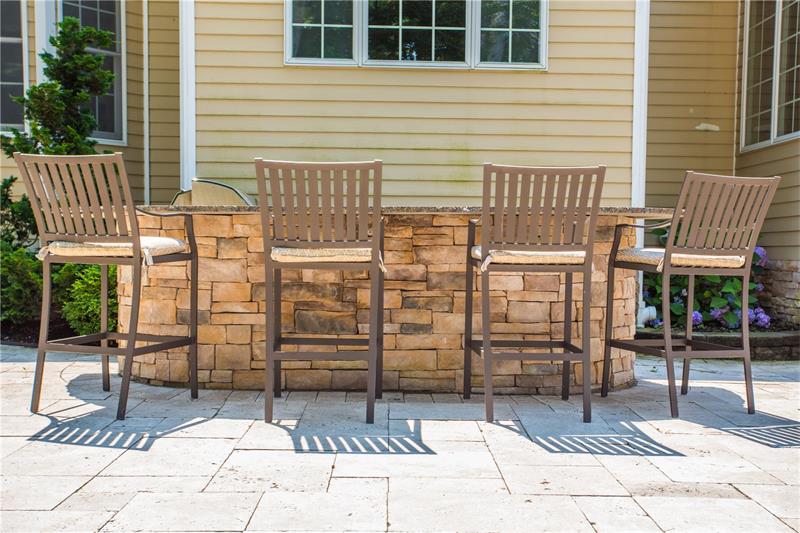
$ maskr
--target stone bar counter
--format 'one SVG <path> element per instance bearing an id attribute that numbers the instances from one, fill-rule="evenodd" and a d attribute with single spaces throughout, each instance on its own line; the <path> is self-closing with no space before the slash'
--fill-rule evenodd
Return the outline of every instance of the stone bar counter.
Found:
<path id="1" fill-rule="evenodd" d="M 479 208 L 385 208 L 385 312 L 384 390 L 460 392 L 463 382 L 464 278 L 468 219 L 479 217 Z M 264 257 L 261 222 L 257 207 L 151 207 L 147 210 L 192 212 L 199 251 L 199 386 L 217 389 L 264 389 L 265 319 Z M 367 332 L 368 306 L 368 271 L 284 270 L 282 312 L 283 336 L 318 334 L 346 337 Z M 562 339 L 565 274 L 520 274 L 492 273 L 491 309 L 493 338 Z M 187 267 L 180 263 L 146 266 L 139 322 L 142 333 L 188 335 L 189 299 Z M 599 388 L 602 366 L 607 264 L 615 225 L 638 218 L 670 218 L 670 209 L 601 208 L 595 240 L 591 322 L 592 382 Z M 367 363 L 359 361 L 284 361 L 282 375 L 284 387 L 293 390 L 365 390 Z M 561 363 L 500 361 L 494 367 L 496 393 L 558 394 L 561 386 Z M 133 365 L 134 378 L 155 385 L 188 386 L 188 366 L 186 348 L 137 357 Z M 634 271 L 618 270 L 615 282 L 615 337 L 631 338 L 635 332 L 637 277 Z M 156 217 L 139 214 L 141 234 L 185 238 L 182 217 Z M 613 350 L 611 386 L 622 387 L 634 384 L 633 353 Z M 120 267 L 118 278 L 120 330 L 127 327 L 130 314 L 131 292 L 129 267 Z M 573 303 L 573 340 L 580 337 L 581 302 Z M 478 391 L 483 384 L 482 364 L 473 360 L 473 385 Z M 572 364 L 574 393 L 581 391 L 581 364 Z M 621 246 L 633 246 L 636 237 L 632 229 L 625 232 Z M 480 332 L 479 298 L 475 297 L 475 329 Z M 579 287 L 582 274 L 574 275 Z"/>

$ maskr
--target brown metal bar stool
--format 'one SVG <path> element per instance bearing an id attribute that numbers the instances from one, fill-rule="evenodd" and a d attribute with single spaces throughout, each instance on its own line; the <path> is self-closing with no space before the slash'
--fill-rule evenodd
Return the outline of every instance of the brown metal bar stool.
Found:
<path id="1" fill-rule="evenodd" d="M 585 422 L 591 421 L 590 300 L 593 244 L 596 220 L 605 174 L 605 166 L 568 168 L 503 166 L 486 163 L 484 167 L 480 246 L 475 246 L 477 220 L 470 221 L 468 231 L 466 281 L 464 359 L 464 397 L 469 399 L 471 391 L 471 351 L 483 356 L 486 421 L 493 421 L 492 364 L 494 360 L 518 360 L 563 361 L 562 398 L 566 400 L 569 396 L 571 362 L 581 362 L 583 377 L 583 418 Z M 566 272 L 564 340 L 491 340 L 490 323 L 490 272 Z M 575 272 L 583 273 L 581 348 L 572 344 L 572 281 Z M 472 331 L 473 297 L 473 270 L 476 266 L 481 272 L 482 339 L 474 339 Z M 532 353 L 517 351 L 526 348 L 547 348 L 550 353 Z M 513 349 L 500 352 L 497 348 Z"/>
<path id="2" fill-rule="evenodd" d="M 685 176 L 672 221 L 649 225 L 621 224 L 616 227 L 613 245 L 609 259 L 602 397 L 607 396 L 609 388 L 611 347 L 665 358 L 667 371 L 671 416 L 678 417 L 678 407 L 673 359 L 680 358 L 684 360 L 681 394 L 687 394 L 691 358 L 743 358 L 748 413 L 754 413 L 754 403 L 750 355 L 748 314 L 747 309 L 749 280 L 754 250 L 761 227 L 781 178 L 741 178 L 689 172 Z M 664 298 L 662 304 L 664 340 L 616 340 L 612 339 L 614 272 L 618 268 L 663 273 L 662 295 L 670 295 L 670 276 L 688 275 L 687 320 L 685 336 L 672 336 L 669 298 Z M 716 275 L 742 277 L 742 348 L 737 348 L 692 339 L 692 324 L 694 281 L 695 275 Z M 623 228 L 653 228 L 671 227 L 665 248 L 619 249 Z"/>
<path id="3" fill-rule="evenodd" d="M 381 161 L 348 163 L 302 163 L 256 159 L 265 253 L 266 331 L 265 421 L 273 421 L 273 397 L 281 397 L 281 360 L 364 360 L 368 362 L 366 422 L 373 423 L 375 398 L 381 398 L 383 368 L 383 304 L 384 268 L 382 259 L 383 247 L 383 223 L 381 215 Z M 305 269 L 368 270 L 370 275 L 369 338 L 346 338 L 282 337 L 281 332 L 281 273 L 283 268 Z M 305 350 L 289 351 L 282 349 L 286 346 L 366 346 L 367 350 L 323 352 Z"/>
<path id="4" fill-rule="evenodd" d="M 14 157 L 33 207 L 42 247 L 39 255 L 43 262 L 43 293 L 40 332 L 31 407 L 32 412 L 37 412 L 39 407 L 46 351 L 102 355 L 103 390 L 110 390 L 109 355 L 124 356 L 124 367 L 117 414 L 117 419 L 124 419 L 134 356 L 186 346 L 189 350 L 191 398 L 197 398 L 197 355 L 198 263 L 191 215 L 178 213 L 162 214 L 140 211 L 153 216 L 183 216 L 189 245 L 179 239 L 141 236 L 122 154 L 71 156 L 34 155 L 15 153 Z M 50 340 L 48 334 L 51 299 L 51 267 L 53 263 L 101 264 L 101 331 L 93 334 Z M 190 294 L 190 323 L 188 336 L 174 336 L 137 333 L 141 292 L 143 263 L 156 264 L 177 261 L 189 261 L 191 271 Z M 132 266 L 132 295 L 130 323 L 127 333 L 108 331 L 108 308 L 107 293 L 109 264 Z M 125 347 L 108 347 L 108 340 L 125 341 Z M 147 344 L 137 348 L 137 342 Z"/>

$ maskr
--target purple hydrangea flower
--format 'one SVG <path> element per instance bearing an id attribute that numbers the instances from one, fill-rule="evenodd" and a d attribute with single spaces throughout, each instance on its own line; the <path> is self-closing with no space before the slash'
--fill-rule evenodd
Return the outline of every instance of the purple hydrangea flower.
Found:
<path id="1" fill-rule="evenodd" d="M 754 311 L 754 318 L 753 323 L 759 327 L 764 328 L 769 328 L 771 321 L 770 317 L 762 308 L 758 307 Z"/>
<path id="2" fill-rule="evenodd" d="M 767 265 L 768 258 L 766 250 L 760 246 L 756 246 L 754 252 L 758 256 L 758 260 L 756 261 L 756 265 L 763 267 Z"/>
<path id="3" fill-rule="evenodd" d="M 698 326 L 702 324 L 703 322 L 703 317 L 701 312 L 697 311 L 693 311 L 692 316 L 692 322 L 693 326 Z"/>
<path id="4" fill-rule="evenodd" d="M 764 284 L 760 283 L 757 283 L 755 289 L 756 292 L 763 292 L 765 288 Z"/>
<path id="5" fill-rule="evenodd" d="M 656 319 L 649 322 L 650 327 L 657 328 L 659 328 L 663 326 L 663 320 L 660 319 Z"/>
<path id="6" fill-rule="evenodd" d="M 714 320 L 722 320 L 723 315 L 727 312 L 727 308 L 712 308 L 710 311 L 710 314 Z"/>

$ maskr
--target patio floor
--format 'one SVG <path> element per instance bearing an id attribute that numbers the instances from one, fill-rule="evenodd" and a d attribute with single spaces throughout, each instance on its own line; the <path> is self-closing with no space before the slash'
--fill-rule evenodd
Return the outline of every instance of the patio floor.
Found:
<path id="1" fill-rule="evenodd" d="M 554 397 L 498 397 L 495 411 L 498 423 L 485 424 L 480 394 L 465 403 L 457 394 L 388 394 L 376 408 L 376 424 L 364 424 L 364 393 L 290 393 L 275 404 L 280 425 L 263 423 L 263 398 L 258 392 L 201 390 L 198 401 L 190 401 L 188 391 L 133 384 L 126 421 L 115 421 L 116 394 L 101 391 L 98 359 L 55 356 L 48 362 L 40 416 L 28 413 L 34 350 L 3 346 L 0 367 L 0 440 L 2 483 L 0 526 L 1 531 L 285 531 L 289 530 L 428 531 L 791 531 L 800 529 L 800 364 L 755 363 L 757 415 L 748 416 L 744 410 L 741 365 L 733 362 L 694 362 L 690 394 L 681 398 L 681 419 L 670 419 L 663 361 L 640 357 L 635 368 L 640 385 L 605 398 L 593 395 L 594 423 L 580 422 L 580 395 L 567 402 Z M 112 391 L 119 390 L 119 378 L 113 378 Z"/>

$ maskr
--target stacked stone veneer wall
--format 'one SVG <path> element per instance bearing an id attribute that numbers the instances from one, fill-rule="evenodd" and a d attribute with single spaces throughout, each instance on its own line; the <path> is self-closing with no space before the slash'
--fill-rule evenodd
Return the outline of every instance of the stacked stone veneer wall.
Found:
<path id="1" fill-rule="evenodd" d="M 765 295 L 760 303 L 771 316 L 796 327 L 800 329 L 800 261 L 792 260 L 770 260 L 764 272 L 757 277 L 759 282 L 763 283 L 765 287 Z"/>
<path id="2" fill-rule="evenodd" d="M 435 214 L 391 214 L 386 216 L 385 348 L 384 385 L 387 390 L 422 391 L 461 391 L 463 381 L 463 345 L 465 248 L 469 215 Z M 199 312 L 199 382 L 206 388 L 261 389 L 264 381 L 265 345 L 263 242 L 259 215 L 255 213 L 194 214 L 200 259 Z M 345 336 L 367 332 L 369 299 L 367 272 L 285 270 L 282 307 L 283 334 L 333 334 Z M 491 311 L 495 338 L 547 339 L 563 335 L 564 274 L 492 274 Z M 186 266 L 178 263 L 147 267 L 140 313 L 140 332 L 187 335 L 189 296 Z M 290 389 L 364 389 L 366 384 L 365 362 L 292 361 L 283 363 L 283 385 Z M 601 333 L 604 329 L 607 260 L 617 216 L 600 216 L 597 235 L 592 292 L 591 340 L 593 385 L 599 385 L 602 366 Z M 497 392 L 554 394 L 561 390 L 560 363 L 505 361 L 495 364 L 495 385 Z M 133 375 L 152 384 L 185 386 L 189 378 L 185 348 L 136 358 Z M 615 287 L 615 336 L 629 338 L 635 334 L 636 275 L 630 271 L 618 271 Z M 182 218 L 139 216 L 143 234 L 184 237 Z M 613 350 L 613 385 L 619 387 L 633 383 L 633 354 Z M 121 331 L 126 328 L 130 314 L 130 269 L 121 267 L 119 277 Z M 574 303 L 573 337 L 579 345 L 582 304 Z M 473 386 L 483 386 L 482 366 L 475 355 Z M 573 365 L 573 388 L 580 391 L 581 364 Z M 625 236 L 625 246 L 634 241 L 633 233 Z M 576 293 L 580 297 L 581 277 L 578 273 Z M 480 314 L 474 315 L 477 329 Z"/>

